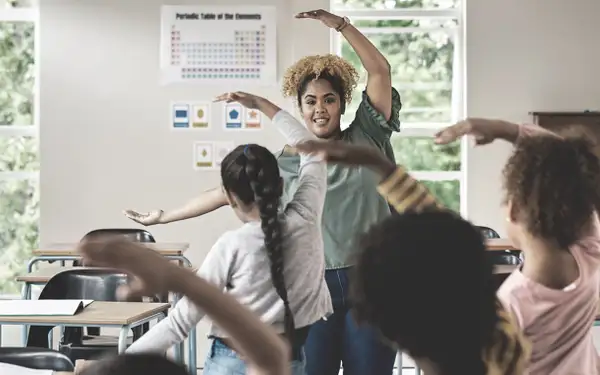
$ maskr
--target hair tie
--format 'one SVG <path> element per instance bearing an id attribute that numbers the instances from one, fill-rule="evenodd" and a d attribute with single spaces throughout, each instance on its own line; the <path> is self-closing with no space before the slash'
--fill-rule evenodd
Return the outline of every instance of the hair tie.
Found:
<path id="1" fill-rule="evenodd" d="M 249 156 L 248 152 L 249 148 L 249 144 L 246 144 L 243 150 L 244 155 L 247 157 Z"/>

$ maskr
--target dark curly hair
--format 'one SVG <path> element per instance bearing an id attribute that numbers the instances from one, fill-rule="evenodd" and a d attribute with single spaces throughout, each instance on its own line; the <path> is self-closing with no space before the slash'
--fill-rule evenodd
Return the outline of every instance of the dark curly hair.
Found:
<path id="1" fill-rule="evenodd" d="M 295 326 L 292 312 L 290 308 L 286 286 L 283 273 L 284 264 L 282 223 L 279 214 L 280 201 L 283 192 L 281 179 L 277 160 L 269 150 L 256 144 L 239 145 L 223 159 L 221 166 L 221 176 L 224 189 L 228 192 L 232 193 L 246 205 L 256 203 L 260 212 L 261 226 L 265 236 L 265 246 L 271 265 L 271 273 L 272 281 L 277 292 L 284 303 L 285 310 L 284 321 L 286 338 L 291 339 Z"/>
<path id="2" fill-rule="evenodd" d="M 351 279 L 351 294 L 355 317 L 358 323 L 366 323 L 378 329 L 385 339 L 415 358 L 427 358 L 436 364 L 444 375 L 467 374 L 486 374 L 486 365 L 483 360 L 484 349 L 489 347 L 498 333 L 495 327 L 500 321 L 491 261 L 486 252 L 486 248 L 480 231 L 455 213 L 445 210 L 435 211 L 429 210 L 418 213 L 413 211 L 390 217 L 374 227 L 362 238 L 361 247 Z"/>
<path id="3" fill-rule="evenodd" d="M 525 228 L 534 236 L 552 241 L 560 247 L 565 248 L 573 244 L 587 227 L 594 211 L 600 208 L 600 161 L 594 151 L 592 142 L 582 134 L 572 133 L 567 137 L 541 136 L 523 138 L 516 146 L 503 171 L 504 179 L 505 201 L 511 201 L 519 220 L 524 223 Z"/>

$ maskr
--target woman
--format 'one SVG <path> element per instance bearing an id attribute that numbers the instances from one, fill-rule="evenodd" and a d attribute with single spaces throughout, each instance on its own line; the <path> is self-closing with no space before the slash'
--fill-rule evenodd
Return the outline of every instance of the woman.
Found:
<path id="1" fill-rule="evenodd" d="M 348 274 L 356 248 L 356 235 L 366 232 L 369 228 L 391 214 L 390 207 L 377 191 L 378 177 L 365 167 L 351 168 L 331 164 L 328 168 L 328 187 L 322 221 L 326 266 L 325 278 L 332 298 L 334 313 L 327 319 L 315 323 L 311 329 L 305 346 L 307 375 L 337 375 L 342 361 L 345 374 L 392 374 L 395 352 L 380 341 L 376 332 L 368 327 L 356 325 L 351 317 L 348 296 Z M 374 147 L 394 162 L 390 138 L 392 131 L 399 131 L 400 125 L 398 116 L 401 106 L 399 94 L 392 88 L 390 66 L 385 58 L 366 37 L 350 24 L 348 20 L 323 10 L 299 13 L 296 18 L 317 20 L 341 33 L 354 49 L 367 72 L 367 84 L 354 120 L 346 130 L 341 129 L 341 117 L 352 95 L 358 76 L 356 70 L 346 61 L 336 55 L 310 56 L 301 59 L 288 69 L 284 77 L 283 92 L 285 96 L 295 96 L 300 111 L 308 129 L 322 140 L 338 140 Z M 199 216 L 227 204 L 220 187 L 206 192 L 181 208 L 167 212 L 159 210 L 143 214 L 130 210 L 124 211 L 127 216 L 144 225 L 167 223 Z M 283 204 L 291 200 L 297 187 L 300 156 L 288 147 L 277 154 L 285 191 Z"/>

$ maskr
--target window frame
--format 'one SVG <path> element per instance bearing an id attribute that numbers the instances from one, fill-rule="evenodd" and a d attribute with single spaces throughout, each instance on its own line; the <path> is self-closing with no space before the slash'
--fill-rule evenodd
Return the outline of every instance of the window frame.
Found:
<path id="1" fill-rule="evenodd" d="M 409 83 L 400 85 L 402 89 L 452 89 L 452 99 L 451 108 L 421 108 L 416 110 L 435 111 L 446 109 L 452 113 L 451 120 L 455 122 L 464 118 L 466 113 L 465 96 L 465 39 L 464 16 L 464 0 L 456 8 L 444 9 L 361 9 L 336 8 L 332 1 L 331 8 L 332 12 L 343 17 L 348 17 L 351 21 L 362 20 L 368 21 L 385 20 L 416 20 L 423 19 L 456 20 L 457 25 L 449 27 L 412 27 L 408 28 L 398 27 L 357 27 L 367 37 L 372 34 L 423 32 L 446 32 L 452 37 L 454 44 L 453 69 L 453 83 L 442 82 L 426 83 Z M 467 160 L 468 146 L 467 139 L 462 137 L 460 147 L 461 167 L 459 171 L 410 171 L 415 178 L 426 181 L 459 181 L 460 212 L 463 217 L 467 217 L 468 213 L 467 198 Z M 399 133 L 394 133 L 392 137 L 433 137 L 440 128 L 449 125 L 448 123 L 409 123 L 403 122 Z M 342 53 L 342 36 L 333 29 L 330 33 L 330 41 L 331 51 L 340 57 Z"/>
<path id="2" fill-rule="evenodd" d="M 33 123 L 29 125 L 12 125 L 0 124 L 0 137 L 13 138 L 28 137 L 32 137 L 36 139 L 39 146 L 39 114 L 40 110 L 39 89 L 40 63 L 39 62 L 40 50 L 39 9 L 36 2 L 21 8 L 17 7 L 13 8 L 6 6 L 0 6 L 0 22 L 32 22 L 34 25 L 34 54 L 35 58 L 34 77 L 34 106 Z M 39 178 L 40 170 L 35 171 L 0 171 L 0 181 L 15 180 L 26 180 L 39 185 Z M 0 293 L 0 300 L 5 299 L 21 299 L 20 295 Z"/>

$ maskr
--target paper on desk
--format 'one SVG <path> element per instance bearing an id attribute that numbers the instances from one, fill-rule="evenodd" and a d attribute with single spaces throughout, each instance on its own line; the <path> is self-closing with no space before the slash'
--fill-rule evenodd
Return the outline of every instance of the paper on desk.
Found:
<path id="1" fill-rule="evenodd" d="M 41 370 L 31 369 L 19 366 L 4 363 L 0 363 L 0 374 L 5 375 L 53 375 L 54 372 L 51 370 Z"/>
<path id="2" fill-rule="evenodd" d="M 0 301 L 0 316 L 72 316 L 91 304 L 94 300 L 57 300 L 46 299 L 42 300 L 4 300 Z"/>

